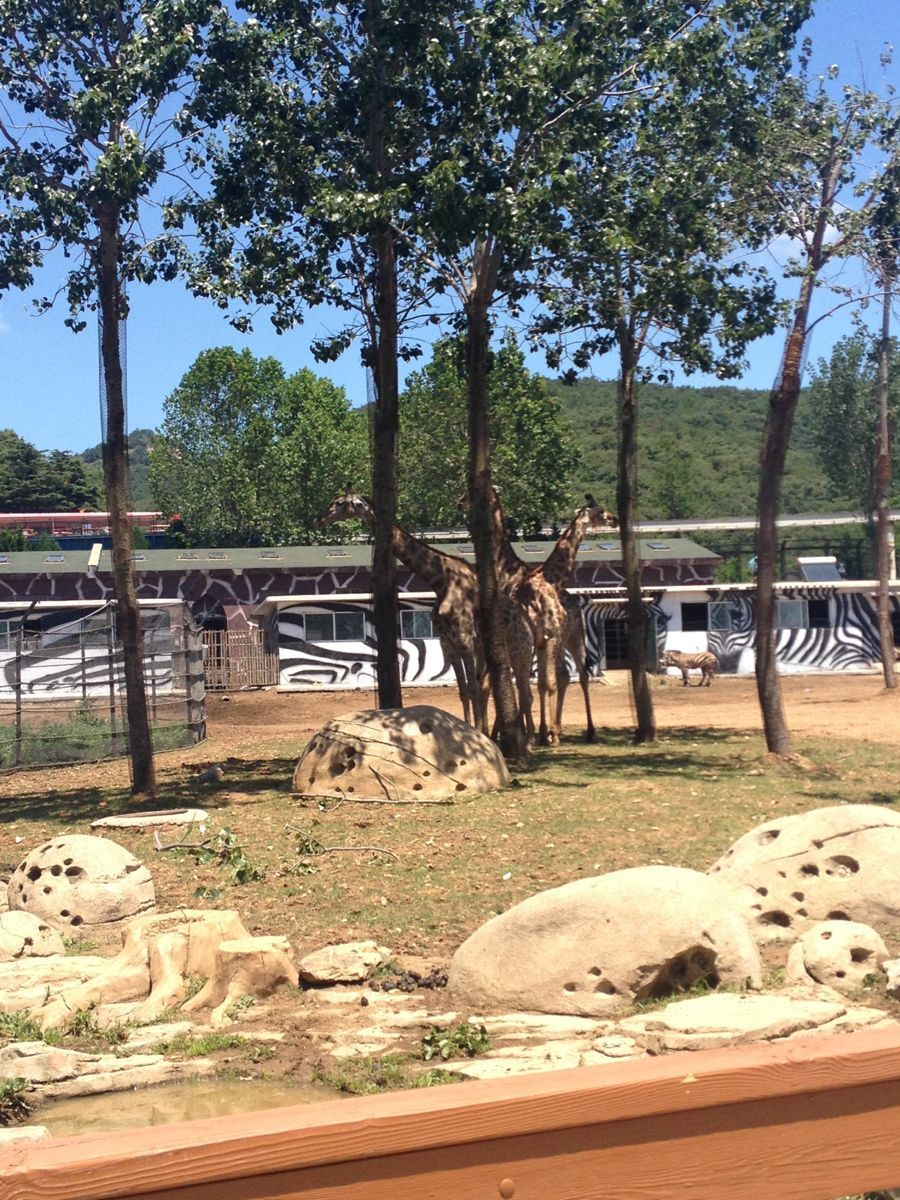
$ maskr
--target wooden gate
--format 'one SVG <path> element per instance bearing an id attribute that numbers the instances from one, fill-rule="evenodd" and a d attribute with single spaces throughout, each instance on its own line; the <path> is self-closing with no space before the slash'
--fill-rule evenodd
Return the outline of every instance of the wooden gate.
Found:
<path id="1" fill-rule="evenodd" d="M 279 677 L 277 651 L 273 648 L 271 635 L 262 629 L 243 630 L 207 630 L 203 631 L 204 659 L 207 690 L 233 691 L 256 687 L 277 685 Z"/>

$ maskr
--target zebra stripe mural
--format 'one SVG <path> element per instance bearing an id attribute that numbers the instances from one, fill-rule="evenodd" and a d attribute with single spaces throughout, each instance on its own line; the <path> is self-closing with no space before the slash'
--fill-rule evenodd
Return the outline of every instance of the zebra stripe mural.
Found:
<path id="1" fill-rule="evenodd" d="M 835 588 L 812 585 L 782 586 L 777 590 L 782 627 L 777 630 L 778 663 L 784 673 L 869 671 L 880 655 L 872 585 L 844 583 Z M 313 605 L 286 603 L 276 609 L 281 686 L 303 690 L 319 688 L 372 688 L 375 684 L 375 643 L 368 602 Z M 754 593 L 748 584 L 731 588 L 703 587 L 656 589 L 643 594 L 655 639 L 656 663 L 668 649 L 694 654 L 709 650 L 717 656 L 720 674 L 752 674 L 754 670 Z M 404 686 L 453 685 L 454 676 L 430 627 L 430 605 L 401 599 L 401 657 Z M 589 672 L 593 675 L 626 666 L 626 630 L 624 598 L 603 588 L 603 596 L 578 595 L 584 613 Z M 895 624 L 900 630 L 900 596 L 892 597 Z M 688 609 L 695 623 L 686 629 Z"/>
<path id="2" fill-rule="evenodd" d="M 21 609 L 0 608 L 0 700 L 11 701 L 19 690 L 23 698 L 81 699 L 108 695 L 111 684 L 116 692 L 124 692 L 124 672 L 114 639 L 110 650 L 109 609 L 97 609 L 44 611 L 24 614 Z M 154 695 L 173 690 L 173 639 L 169 611 L 144 609 L 141 616 L 144 629 L 144 667 L 148 690 Z M 22 655 L 18 658 L 18 632 L 22 622 Z"/>

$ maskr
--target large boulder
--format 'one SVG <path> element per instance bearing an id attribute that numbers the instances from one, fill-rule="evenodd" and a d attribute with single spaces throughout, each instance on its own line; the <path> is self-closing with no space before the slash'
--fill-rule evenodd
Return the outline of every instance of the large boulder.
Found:
<path id="1" fill-rule="evenodd" d="M 509 785 L 509 778 L 505 762 L 496 744 L 461 719 L 432 706 L 420 705 L 402 709 L 366 710 L 331 720 L 314 735 L 296 767 L 292 787 L 293 793 L 400 802 L 442 802 L 461 794 L 482 793 Z"/>
<path id="2" fill-rule="evenodd" d="M 900 872 L 900 815 L 874 805 L 840 805 L 770 820 L 741 837 L 709 870 L 722 883 L 735 885 L 738 904 L 759 940 L 794 940 L 818 921 L 850 920 L 869 925 L 881 932 L 900 930 L 900 891 L 896 885 Z"/>
<path id="3" fill-rule="evenodd" d="M 650 866 L 618 871 L 604 876 L 582 879 L 531 897 L 477 929 L 458 950 L 452 962 L 448 983 L 455 1005 L 468 1007 L 603 1016 L 641 1000 L 686 990 L 699 980 L 760 988 L 761 972 L 758 950 L 743 918 L 733 907 L 728 889 L 701 873 L 676 867 Z"/>
<path id="4" fill-rule="evenodd" d="M 148 869 L 123 847 L 105 838 L 82 835 L 70 835 L 52 839 L 31 851 L 11 875 L 8 887 L 9 909 L 29 911 L 59 929 L 126 921 L 155 907 L 154 887 Z"/>

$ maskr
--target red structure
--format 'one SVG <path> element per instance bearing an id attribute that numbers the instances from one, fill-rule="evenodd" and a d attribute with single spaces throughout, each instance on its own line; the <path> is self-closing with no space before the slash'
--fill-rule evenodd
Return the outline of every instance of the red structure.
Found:
<path id="1" fill-rule="evenodd" d="M 65 536 L 87 536 L 109 533 L 109 512 L 80 511 L 60 513 L 47 512 L 11 513 L 0 513 L 0 529 L 21 529 L 26 536 L 43 533 Z M 165 532 L 167 523 L 161 512 L 129 512 L 128 517 L 134 527 L 140 528 L 146 532 Z"/>

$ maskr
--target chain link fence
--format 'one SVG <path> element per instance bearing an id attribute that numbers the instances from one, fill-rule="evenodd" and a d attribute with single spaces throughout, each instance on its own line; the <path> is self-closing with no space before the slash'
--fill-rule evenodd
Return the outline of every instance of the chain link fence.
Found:
<path id="1" fill-rule="evenodd" d="M 124 674 L 113 603 L 85 607 L 46 602 L 0 608 L 0 772 L 35 766 L 87 762 L 113 758 L 128 754 L 128 731 L 125 711 Z M 202 637 L 183 604 L 141 608 L 144 642 L 144 673 L 155 751 L 190 747 L 205 738 L 205 696 Z"/>

